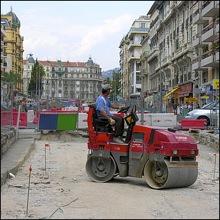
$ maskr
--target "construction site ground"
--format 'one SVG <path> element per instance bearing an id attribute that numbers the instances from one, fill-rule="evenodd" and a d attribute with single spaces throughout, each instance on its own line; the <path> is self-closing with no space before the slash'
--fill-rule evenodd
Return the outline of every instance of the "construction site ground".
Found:
<path id="1" fill-rule="evenodd" d="M 35 141 L 33 149 L 29 153 L 30 155 L 19 168 L 15 176 L 7 179 L 6 183 L 1 186 L 1 219 L 23 218 L 36 219 L 84 219 L 105 219 L 109 218 L 116 219 L 209 219 L 219 219 L 219 154 L 217 148 L 211 148 L 203 144 L 198 145 L 200 153 L 198 157 L 199 167 L 199 173 L 197 181 L 191 186 L 184 188 L 180 188 L 161 190 L 153 190 L 146 184 L 144 178 L 141 179 L 129 177 L 116 177 L 112 181 L 105 183 L 97 183 L 90 180 L 85 171 L 85 167 L 87 156 L 87 138 L 77 134 L 56 134 L 50 133 L 46 135 L 41 135 L 41 138 Z M 27 206 L 27 202 L 29 171 L 30 164 L 32 168 L 30 183 L 28 213 L 26 216 Z M 46 149 L 46 173 L 45 170 L 45 144 L 50 144 Z M 7 151 L 3 159 L 7 160 Z M 214 171 L 215 161 L 216 156 L 216 166 Z"/>

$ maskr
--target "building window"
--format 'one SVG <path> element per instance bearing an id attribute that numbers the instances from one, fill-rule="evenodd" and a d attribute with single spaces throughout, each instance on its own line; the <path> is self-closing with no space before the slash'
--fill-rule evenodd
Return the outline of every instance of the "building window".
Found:
<path id="1" fill-rule="evenodd" d="M 145 28 L 145 23 L 141 23 L 141 28 Z"/>

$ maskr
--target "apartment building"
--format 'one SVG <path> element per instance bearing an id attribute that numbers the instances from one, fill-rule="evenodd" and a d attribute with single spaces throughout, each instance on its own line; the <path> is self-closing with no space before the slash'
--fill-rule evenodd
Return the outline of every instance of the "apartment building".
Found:
<path id="1" fill-rule="evenodd" d="M 43 89 L 42 98 L 68 98 L 84 100 L 84 101 L 91 102 L 95 101 L 97 97 L 100 93 L 103 80 L 101 73 L 101 69 L 99 65 L 93 62 L 92 58 L 90 57 L 87 62 L 72 62 L 68 61 L 64 62 L 60 60 L 56 61 L 48 61 L 37 60 L 43 66 L 45 71 L 45 75 L 43 79 Z M 30 82 L 32 64 L 33 65 L 34 63 L 32 55 L 30 58 L 24 61 L 24 78 L 23 78 L 26 82 Z M 27 91 L 28 84 L 24 83 L 27 87 L 23 90 Z"/>
<path id="2" fill-rule="evenodd" d="M 203 105 L 219 97 L 219 1 L 193 1 L 192 9 L 193 11 L 193 23 L 197 29 L 196 33 L 193 37 L 193 41 L 192 44 L 195 49 L 194 54 L 192 60 L 192 71 L 195 72 L 196 82 L 198 86 L 198 91 L 195 96 L 200 100 L 200 104 Z"/>
<path id="3" fill-rule="evenodd" d="M 194 76 L 192 73 L 192 65 L 191 61 L 193 56 L 192 40 L 195 30 L 192 20 L 192 1 L 155 1 L 147 14 L 150 16 L 149 45 L 150 49 L 148 53 L 145 57 L 148 67 L 149 87 L 147 91 L 149 95 L 155 104 L 155 109 L 159 111 L 173 112 L 173 104 L 180 104 L 184 103 L 185 98 L 191 97 L 193 96 L 194 80 Z"/>
<path id="4" fill-rule="evenodd" d="M 119 60 L 120 68 L 120 83 L 121 85 L 120 92 L 123 98 L 127 99 L 129 98 L 129 87 L 130 83 L 129 79 L 130 79 L 128 71 L 128 43 L 129 45 L 128 35 L 126 35 L 121 41 L 119 46 L 120 50 L 120 62 Z"/>
<path id="5" fill-rule="evenodd" d="M 140 61 L 140 57 L 142 50 L 141 42 L 147 34 L 149 29 L 150 19 L 146 16 L 141 16 L 133 22 L 131 27 L 129 31 L 125 37 L 122 40 L 119 46 L 120 50 L 120 64 L 122 80 L 121 82 L 122 84 L 122 91 L 123 97 L 127 99 L 132 96 L 139 95 L 140 97 L 141 89 L 141 84 Z"/>
<path id="6" fill-rule="evenodd" d="M 11 11 L 4 15 L 1 15 L 1 26 L 4 26 L 5 34 L 5 49 L 6 61 L 7 65 L 5 69 L 6 73 L 11 71 L 14 73 L 19 74 L 22 79 L 23 69 L 23 38 L 20 34 L 20 22 L 18 18 L 15 13 Z M 19 91 L 22 91 L 22 84 L 20 81 L 16 86 Z"/>
<path id="7" fill-rule="evenodd" d="M 23 93 L 26 95 L 28 95 L 28 87 L 30 82 L 32 69 L 35 63 L 35 61 L 33 57 L 33 54 L 28 54 L 28 55 L 27 59 L 23 61 L 23 75 L 22 79 L 23 83 Z"/>
<path id="8" fill-rule="evenodd" d="M 7 62 L 6 64 L 6 60 L 5 45 L 5 36 L 6 36 L 5 32 L 4 28 L 5 30 L 4 26 L 1 26 L 1 73 L 4 73 L 6 68 Z"/>

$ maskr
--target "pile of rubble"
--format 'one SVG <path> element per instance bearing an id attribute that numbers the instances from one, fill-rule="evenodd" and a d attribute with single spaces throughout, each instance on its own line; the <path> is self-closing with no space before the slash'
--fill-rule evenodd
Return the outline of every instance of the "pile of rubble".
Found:
<path id="1" fill-rule="evenodd" d="M 5 129 L 7 128 L 1 128 L 1 155 L 3 155 L 16 140 L 16 131 L 14 127 L 8 127 L 10 128 Z"/>
<path id="2" fill-rule="evenodd" d="M 212 130 L 190 130 L 186 131 L 181 131 L 183 132 L 194 137 L 199 143 L 199 144 L 203 144 L 207 146 L 211 147 L 219 151 L 219 136 L 218 132 L 217 134 Z"/>

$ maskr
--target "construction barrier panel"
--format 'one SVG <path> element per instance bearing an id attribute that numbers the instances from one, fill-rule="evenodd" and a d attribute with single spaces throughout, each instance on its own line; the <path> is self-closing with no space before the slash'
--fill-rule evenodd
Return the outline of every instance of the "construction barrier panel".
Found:
<path id="1" fill-rule="evenodd" d="M 50 112 L 46 111 L 44 112 L 40 112 L 39 117 L 39 130 L 58 130 L 62 131 L 69 130 L 76 130 L 78 121 L 78 113 L 74 112 L 61 111 L 57 112 Z"/>
<path id="2" fill-rule="evenodd" d="M 39 129 L 42 130 L 56 130 L 57 128 L 57 120 L 58 116 L 57 113 L 52 112 L 46 113 L 47 112 L 43 113 L 41 112 L 39 116 L 40 116 L 39 119 Z"/>
<path id="3" fill-rule="evenodd" d="M 87 124 L 87 120 L 88 114 L 86 113 L 78 113 L 78 129 L 85 129 L 89 126 Z"/>
<path id="4" fill-rule="evenodd" d="M 181 128 L 184 129 L 205 129 L 207 124 L 207 121 L 204 119 L 182 119 L 180 122 Z"/>
<path id="5" fill-rule="evenodd" d="M 144 113 L 144 125 L 159 127 L 175 127 L 177 124 L 177 116 L 173 113 Z M 137 113 L 139 120 L 137 123 L 137 124 L 141 124 L 141 113 Z"/>
<path id="6" fill-rule="evenodd" d="M 33 123 L 34 124 L 38 124 L 39 120 L 39 112 L 36 112 L 34 116 Z"/>
<path id="7" fill-rule="evenodd" d="M 58 113 L 57 126 L 57 130 L 76 130 L 77 126 L 78 118 L 78 113 L 68 113 L 70 112 L 66 113 L 66 112 L 64 113 Z"/>
<path id="8" fill-rule="evenodd" d="M 161 127 L 175 127 L 177 124 L 177 115 L 176 115 L 173 113 L 153 113 L 152 115 L 151 113 L 152 121 L 152 126 Z"/>
<path id="9" fill-rule="evenodd" d="M 34 110 L 28 110 L 27 115 L 27 122 L 33 122 L 34 118 L 35 114 L 34 116 Z"/>
<path id="10" fill-rule="evenodd" d="M 20 115 L 19 128 L 26 128 L 27 126 L 27 113 L 25 112 L 20 112 Z M 17 111 L 13 111 L 13 126 L 15 126 L 16 128 L 17 124 L 18 113 Z"/>
<path id="11" fill-rule="evenodd" d="M 1 128 L 9 126 L 12 124 L 12 112 L 10 111 L 1 111 Z"/>

